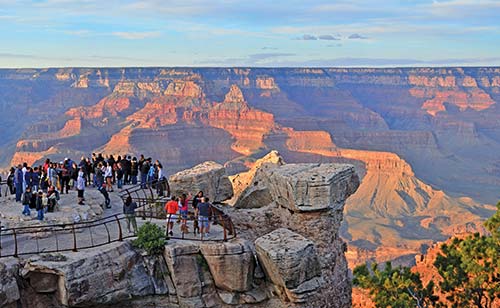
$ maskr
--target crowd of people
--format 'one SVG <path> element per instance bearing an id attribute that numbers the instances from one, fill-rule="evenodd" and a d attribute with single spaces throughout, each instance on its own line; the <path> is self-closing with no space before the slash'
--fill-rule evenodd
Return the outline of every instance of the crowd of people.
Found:
<path id="1" fill-rule="evenodd" d="M 69 158 L 59 162 L 54 162 L 47 158 L 42 166 L 28 166 L 27 162 L 10 168 L 6 181 L 9 193 L 15 196 L 15 200 L 23 205 L 22 215 L 31 216 L 31 210 L 36 210 L 37 220 L 44 220 L 44 213 L 56 211 L 61 194 L 68 194 L 72 191 L 77 191 L 77 202 L 80 206 L 85 204 L 85 197 L 84 192 L 87 187 L 95 187 L 104 197 L 103 207 L 112 208 L 109 193 L 114 191 L 114 184 L 119 190 L 125 185 L 138 185 L 139 180 L 142 188 L 146 188 L 154 183 L 158 196 L 163 196 L 167 188 L 162 164 L 157 159 L 154 163 L 152 158 L 145 158 L 143 154 L 138 158 L 127 155 L 115 157 L 111 155 L 105 157 L 101 154 L 92 153 L 92 157 L 82 157 L 78 163 Z M 208 198 L 207 199 L 200 190 L 194 197 L 190 194 L 183 194 L 178 197 L 172 196 L 165 206 L 167 217 L 167 233 L 172 236 L 174 220 L 180 223 L 182 232 L 188 233 L 188 212 L 189 202 L 191 202 L 194 212 L 193 232 L 202 235 L 210 233 L 209 219 L 211 208 Z M 137 223 L 135 219 L 135 212 L 137 205 L 130 196 L 124 201 L 123 212 L 126 217 L 128 231 L 137 233 Z"/>

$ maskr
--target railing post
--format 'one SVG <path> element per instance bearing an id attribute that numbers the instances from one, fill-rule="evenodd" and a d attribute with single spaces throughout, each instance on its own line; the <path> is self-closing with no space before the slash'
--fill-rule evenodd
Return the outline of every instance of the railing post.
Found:
<path id="1" fill-rule="evenodd" d="M 119 236 L 118 241 L 123 241 L 123 237 L 121 225 L 120 221 L 117 214 L 116 216 L 115 214 L 115 218 L 117 222 L 119 231 Z"/>
<path id="2" fill-rule="evenodd" d="M 73 240 L 74 244 L 73 247 L 73 251 L 75 252 L 79 251 L 77 249 L 77 244 L 76 235 L 75 228 L 74 224 L 72 224 L 72 228 Z"/>
<path id="3" fill-rule="evenodd" d="M 219 220 L 221 221 L 223 230 L 224 240 L 226 243 L 227 239 L 227 232 L 225 224 L 225 217 L 224 219 L 220 213 L 219 215 Z"/>
<path id="4" fill-rule="evenodd" d="M 16 257 L 17 259 L 18 255 L 18 248 L 17 237 L 16 230 L 14 227 L 13 232 L 13 233 L 15 245 L 14 257 Z"/>

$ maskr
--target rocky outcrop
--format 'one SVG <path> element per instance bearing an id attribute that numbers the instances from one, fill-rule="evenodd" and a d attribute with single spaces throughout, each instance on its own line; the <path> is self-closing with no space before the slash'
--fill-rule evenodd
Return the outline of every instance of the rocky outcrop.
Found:
<path id="1" fill-rule="evenodd" d="M 16 277 L 17 279 L 19 265 L 16 259 L 12 258 L 7 259 L 2 259 L 0 262 L 0 307 L 11 308 L 17 307 L 17 302 L 20 298 L 20 291 L 18 287 Z"/>
<path id="2" fill-rule="evenodd" d="M 249 170 L 229 177 L 234 191 L 234 197 L 228 202 L 238 208 L 249 208 L 260 207 L 264 205 L 270 204 L 273 200 L 265 181 L 261 181 L 266 178 L 267 170 L 284 164 L 284 160 L 277 151 L 272 151 L 262 158 L 257 160 Z"/>
<path id="3" fill-rule="evenodd" d="M 183 193 L 190 193 L 195 194 L 199 191 L 203 191 L 205 197 L 209 197 L 211 202 L 218 202 L 226 200 L 232 197 L 233 193 L 232 185 L 231 184 L 223 166 L 214 162 L 205 162 L 187 170 L 182 171 L 170 176 L 169 181 L 171 192 L 172 195 L 178 196 Z"/>
<path id="4" fill-rule="evenodd" d="M 243 292 L 250 291 L 253 287 L 253 280 L 255 264 L 254 254 L 249 242 L 242 240 L 237 240 L 229 243 L 219 244 L 204 244 L 200 245 L 201 252 L 207 263 L 214 280 L 216 287 L 222 290 L 233 292 Z"/>
<path id="5" fill-rule="evenodd" d="M 302 236 L 287 229 L 281 228 L 257 239 L 255 243 L 257 255 L 264 270 L 278 292 L 285 300 L 293 302 L 306 302 L 309 297 L 320 288 L 323 283 L 321 276 L 321 267 L 312 241 L 308 240 Z"/>
<path id="6" fill-rule="evenodd" d="M 286 298 L 299 302 L 307 298 L 307 303 L 313 303 L 319 307 L 350 307 L 351 289 L 350 283 L 347 273 L 347 264 L 344 254 L 346 247 L 339 235 L 339 231 L 345 199 L 357 189 L 359 181 L 353 166 L 338 164 L 286 164 L 279 166 L 271 164 L 270 169 L 262 168 L 257 171 L 250 185 L 262 181 L 262 189 L 270 196 L 269 200 L 264 198 L 260 199 L 263 203 L 248 209 L 235 209 L 231 216 L 234 223 L 239 227 L 239 236 L 254 241 L 278 228 L 286 228 L 302 236 L 312 241 L 315 247 L 324 284 L 320 284 L 318 280 L 312 280 L 296 290 L 288 293 L 281 289 Z M 275 285 L 283 286 L 283 282 Z M 280 281 L 277 277 L 274 281 Z M 280 231 L 285 233 L 290 231 Z"/>

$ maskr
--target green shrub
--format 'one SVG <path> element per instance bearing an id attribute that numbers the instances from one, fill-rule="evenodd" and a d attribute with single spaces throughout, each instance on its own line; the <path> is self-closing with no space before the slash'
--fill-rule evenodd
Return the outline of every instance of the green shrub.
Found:
<path id="1" fill-rule="evenodd" d="M 150 255 L 157 255 L 162 253 L 164 249 L 166 242 L 165 236 L 165 232 L 162 228 L 155 224 L 149 223 L 151 222 L 147 222 L 138 229 L 138 235 L 137 239 L 133 241 L 133 245 L 138 248 L 143 249 Z"/>

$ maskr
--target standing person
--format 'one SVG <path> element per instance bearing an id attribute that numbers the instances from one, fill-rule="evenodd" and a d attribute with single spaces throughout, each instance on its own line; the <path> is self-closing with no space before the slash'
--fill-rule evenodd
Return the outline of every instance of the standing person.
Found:
<path id="1" fill-rule="evenodd" d="M 202 200 L 204 193 L 203 195 L 203 191 L 199 191 L 193 199 L 192 205 L 195 211 L 197 210 L 197 206 Z"/>
<path id="2" fill-rule="evenodd" d="M 64 189 L 66 189 L 66 194 L 70 193 L 69 192 L 70 173 L 69 166 L 66 159 L 65 163 L 64 161 L 60 166 L 61 170 L 61 194 L 65 193 L 64 192 Z"/>
<path id="3" fill-rule="evenodd" d="M 40 179 L 40 188 L 41 188 L 43 192 L 47 192 L 49 185 L 49 180 L 47 175 L 45 171 L 42 171 Z"/>
<path id="4" fill-rule="evenodd" d="M 149 188 L 152 185 L 154 180 L 155 180 L 156 166 L 153 164 L 151 164 L 151 158 L 148 158 L 148 162 L 150 163 L 150 167 L 148 172 L 147 175 L 147 181 Z"/>
<path id="5" fill-rule="evenodd" d="M 145 189 L 147 186 L 147 178 L 148 172 L 150 168 L 148 161 L 143 161 L 143 162 L 140 168 L 141 176 L 141 188 Z"/>
<path id="6" fill-rule="evenodd" d="M 36 198 L 36 206 L 37 214 L 38 212 L 37 218 L 39 221 L 43 221 L 44 219 L 44 210 L 43 201 L 42 196 L 43 198 L 43 193 L 40 189 L 40 191 L 38 191 L 38 194 Z"/>
<path id="7" fill-rule="evenodd" d="M 128 195 L 125 202 L 123 207 L 123 211 L 126 217 L 127 221 L 127 228 L 129 233 L 131 233 L 131 230 L 130 225 L 132 225 L 134 234 L 137 234 L 137 224 L 135 216 L 135 210 L 137 206 L 136 202 L 132 202 L 132 198 Z"/>
<path id="8" fill-rule="evenodd" d="M 37 192 L 40 187 L 40 171 L 38 167 L 33 167 L 35 168 L 29 170 L 31 170 L 30 177 L 31 175 L 31 182 L 32 190 Z"/>
<path id="9" fill-rule="evenodd" d="M 26 187 L 31 187 L 33 192 L 33 182 L 32 184 L 33 176 L 32 178 L 33 173 L 31 167 L 26 167 L 26 171 L 22 174 L 24 174 L 24 187 L 23 191 L 27 190 L 26 189 Z M 37 191 L 36 189 L 35 192 Z"/>
<path id="10" fill-rule="evenodd" d="M 122 162 L 120 162 L 116 164 L 116 169 L 115 173 L 116 173 L 117 184 L 117 188 L 120 189 L 123 187 L 124 179 L 124 174 L 123 167 L 121 163 Z"/>
<path id="11" fill-rule="evenodd" d="M 78 204 L 80 205 L 84 205 L 84 199 L 85 181 L 83 168 L 82 167 L 78 173 L 77 182 L 76 180 L 76 185 L 78 193 Z"/>
<path id="12" fill-rule="evenodd" d="M 165 208 L 165 209 L 167 213 L 167 232 L 171 237 L 173 234 L 173 229 L 174 221 L 177 220 L 177 213 L 179 209 L 178 200 L 175 196 L 172 196 L 172 199 L 166 203 Z"/>
<path id="13" fill-rule="evenodd" d="M 106 182 L 106 188 L 108 192 L 113 192 L 112 180 L 113 176 L 112 166 L 109 163 L 103 162 L 104 167 L 105 167 L 104 171 L 104 175 Z"/>
<path id="14" fill-rule="evenodd" d="M 15 194 L 14 176 L 15 172 L 15 168 L 13 167 L 11 167 L 8 174 L 7 179 L 7 184 L 9 188 L 10 193 L 11 195 Z"/>
<path id="15" fill-rule="evenodd" d="M 31 197 L 32 199 L 31 192 L 31 188 L 29 187 L 28 186 L 26 190 L 23 194 L 22 201 L 23 206 L 24 206 L 22 214 L 26 216 L 30 216 L 31 214 L 30 207 Z"/>
<path id="16" fill-rule="evenodd" d="M 49 181 L 49 185 L 53 185 L 55 186 L 57 182 L 57 173 L 55 168 L 54 163 L 50 163 L 48 169 L 47 173 Z"/>
<path id="17" fill-rule="evenodd" d="M 181 230 L 187 230 L 188 207 L 188 204 L 192 196 L 190 193 L 187 197 L 185 193 L 183 193 L 180 198 L 179 201 L 180 206 L 180 210 L 179 210 L 182 221 L 182 226 L 184 226 L 184 228 L 181 227 Z"/>
<path id="18" fill-rule="evenodd" d="M 131 161 L 130 166 L 131 172 L 130 170 L 131 179 L 131 183 L 132 185 L 136 185 L 137 183 L 138 172 L 139 167 L 137 162 L 137 158 L 135 157 L 134 156 L 132 160 Z"/>
<path id="19" fill-rule="evenodd" d="M 98 162 L 98 166 L 96 169 L 95 181 L 95 185 L 104 197 L 105 199 L 105 204 L 106 208 L 111 208 L 109 195 L 106 189 L 104 182 L 104 178 L 102 169 L 104 168 L 103 164 L 106 162 L 100 162 L 99 164 Z"/>
<path id="20" fill-rule="evenodd" d="M 205 197 L 203 197 L 201 202 L 197 205 L 198 219 L 200 227 L 201 232 L 200 233 L 202 237 L 204 233 L 209 234 L 209 223 L 210 209 L 210 205 Z"/>
<path id="21" fill-rule="evenodd" d="M 114 168 L 114 164 L 115 166 L 116 161 L 113 155 L 110 155 L 108 161 L 107 160 L 108 165 L 111 169 L 111 175 L 113 185 L 115 183 L 116 183 L 115 173 Z M 111 189 L 110 191 L 112 191 Z M 112 186 L 111 187 L 112 189 Z"/>
<path id="22" fill-rule="evenodd" d="M 21 197 L 23 192 L 23 188 L 24 178 L 22 170 L 22 166 L 20 163 L 14 173 L 14 179 L 16 198 L 16 202 L 21 202 Z"/>
<path id="23" fill-rule="evenodd" d="M 165 174 L 163 172 L 163 166 L 159 162 L 157 166 L 158 170 L 158 179 L 157 186 L 158 196 L 162 197 L 163 195 L 164 197 L 164 191 L 166 188 L 165 180 L 166 180 Z"/>

